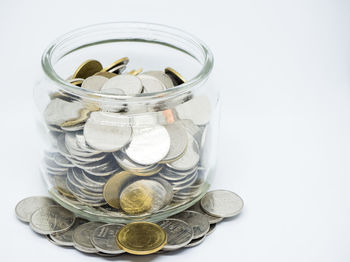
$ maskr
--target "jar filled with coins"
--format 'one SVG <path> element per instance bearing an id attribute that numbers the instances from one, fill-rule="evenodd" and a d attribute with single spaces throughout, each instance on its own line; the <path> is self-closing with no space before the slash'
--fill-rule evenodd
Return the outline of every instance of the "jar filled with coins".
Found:
<path id="1" fill-rule="evenodd" d="M 209 80 L 213 65 L 213 56 L 207 46 L 197 38 L 178 29 L 160 25 L 141 23 L 107 23 L 75 30 L 56 39 L 43 54 L 42 61 L 44 76 L 35 89 L 35 101 L 38 108 L 39 128 L 43 143 L 43 148 L 40 169 L 48 186 L 49 193 L 55 201 L 80 217 L 90 220 L 111 223 L 126 223 L 143 220 L 158 221 L 187 209 L 199 200 L 208 190 L 215 172 L 219 116 L 219 87 Z"/>

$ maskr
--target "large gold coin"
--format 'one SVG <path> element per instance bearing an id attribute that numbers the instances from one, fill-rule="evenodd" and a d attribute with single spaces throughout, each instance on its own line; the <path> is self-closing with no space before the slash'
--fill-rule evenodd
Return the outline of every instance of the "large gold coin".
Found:
<path id="1" fill-rule="evenodd" d="M 122 171 L 122 172 L 117 173 L 110 178 L 107 182 L 104 187 L 103 195 L 106 202 L 111 206 L 115 208 L 120 209 L 120 195 L 122 190 L 127 184 L 132 182 L 136 177 L 136 176 L 126 171 Z"/>
<path id="2" fill-rule="evenodd" d="M 183 76 L 174 69 L 169 67 L 168 67 L 164 69 L 164 71 L 172 80 L 175 86 L 178 85 L 180 85 L 186 82 L 186 81 Z"/>
<path id="3" fill-rule="evenodd" d="M 127 225 L 122 228 L 118 233 L 116 237 L 116 241 L 118 246 L 125 251 L 131 254 L 140 255 L 146 255 L 154 253 L 158 251 L 163 248 L 167 241 L 167 236 L 165 231 L 158 225 L 153 223 L 147 222 L 135 222 Z"/>
<path id="4" fill-rule="evenodd" d="M 93 75 L 98 72 L 102 70 L 103 67 L 99 61 L 95 60 L 87 60 L 79 66 L 77 70 L 74 73 L 72 77 L 72 79 L 78 78 L 82 78 L 85 79 L 88 77 Z"/>
<path id="5" fill-rule="evenodd" d="M 120 196 L 120 205 L 123 210 L 124 211 L 129 214 L 135 215 L 144 213 L 151 209 L 152 208 L 153 198 L 153 192 L 150 188 L 145 185 L 141 183 L 141 184 L 136 182 L 137 184 L 134 183 L 130 185 L 124 189 Z"/>
<path id="6" fill-rule="evenodd" d="M 123 65 L 127 65 L 129 61 L 129 58 L 125 57 L 120 59 L 119 59 L 110 65 L 102 69 L 101 72 L 106 72 L 110 71 L 115 68 Z"/>

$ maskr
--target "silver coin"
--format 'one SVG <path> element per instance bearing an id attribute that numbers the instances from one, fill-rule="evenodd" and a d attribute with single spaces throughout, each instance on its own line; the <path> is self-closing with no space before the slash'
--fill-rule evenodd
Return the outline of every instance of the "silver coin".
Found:
<path id="1" fill-rule="evenodd" d="M 108 78 L 103 76 L 95 75 L 94 75 L 85 79 L 82 84 L 81 87 L 88 90 L 95 91 L 100 91 L 103 86 L 108 80 Z"/>
<path id="2" fill-rule="evenodd" d="M 211 105 L 209 100 L 207 96 L 203 95 L 199 96 L 196 96 L 184 103 L 179 105 L 175 108 L 177 114 L 180 119 L 188 119 L 192 120 L 194 124 L 199 125 L 204 125 L 208 123 L 210 119 L 211 109 Z"/>
<path id="3" fill-rule="evenodd" d="M 203 209 L 202 210 L 201 205 L 200 201 L 198 202 L 187 210 L 191 210 L 199 212 L 205 215 L 206 217 L 207 215 L 208 220 L 211 225 L 214 224 L 215 224 L 223 220 L 223 218 L 221 217 L 212 216 L 205 213 Z"/>
<path id="4" fill-rule="evenodd" d="M 154 77 L 161 81 L 165 86 L 167 90 L 168 89 L 174 87 L 173 83 L 170 77 L 162 71 L 148 71 L 146 72 L 145 72 L 141 75 L 149 75 Z"/>
<path id="5" fill-rule="evenodd" d="M 215 190 L 207 193 L 201 200 L 201 206 L 204 211 L 209 214 L 213 216 L 222 217 L 224 218 L 231 217 L 238 215 L 241 211 L 244 205 L 243 199 L 236 194 L 230 191 L 224 190 Z"/>
<path id="6" fill-rule="evenodd" d="M 117 232 L 125 225 L 119 224 L 106 224 L 108 225 L 103 225 L 96 228 L 93 233 L 91 239 L 92 244 L 93 244 L 98 251 L 107 254 L 120 254 L 125 252 L 125 251 L 119 248 L 116 243 L 116 236 Z"/>
<path id="7" fill-rule="evenodd" d="M 185 129 L 193 136 L 196 141 L 197 141 L 198 145 L 201 145 L 202 141 L 202 137 L 203 133 L 201 129 L 201 128 L 194 124 L 192 120 L 186 119 L 182 120 L 177 120 L 178 123 L 182 124 Z"/>
<path id="8" fill-rule="evenodd" d="M 154 177 L 153 180 L 158 182 L 161 183 L 167 193 L 164 201 L 165 201 L 164 205 L 168 205 L 171 201 L 173 197 L 173 190 L 172 185 L 165 180 L 159 177 Z"/>
<path id="9" fill-rule="evenodd" d="M 46 235 L 54 233 L 62 232 L 67 230 L 74 224 L 75 218 L 73 213 L 60 206 L 46 206 L 39 209 L 35 211 L 32 215 L 30 219 L 30 227 L 37 233 Z"/>
<path id="10" fill-rule="evenodd" d="M 207 231 L 206 236 L 210 235 L 215 231 L 216 227 L 217 224 L 210 224 L 210 228 L 208 232 Z"/>
<path id="11" fill-rule="evenodd" d="M 182 155 L 185 151 L 188 144 L 187 133 L 182 124 L 177 122 L 165 126 L 169 134 L 171 143 L 169 151 L 165 158 L 163 158 L 161 162 L 166 162 L 173 161 L 177 159 L 182 156 Z"/>
<path id="12" fill-rule="evenodd" d="M 101 89 L 101 92 L 106 93 L 110 92 L 112 90 L 117 90 L 115 89 L 121 90 L 127 95 L 132 95 L 139 94 L 141 93 L 143 88 L 141 80 L 135 76 L 126 74 L 124 75 L 118 75 L 114 77 L 109 79 L 103 86 Z"/>
<path id="13" fill-rule="evenodd" d="M 181 248 L 185 246 L 193 239 L 193 235 L 194 235 L 192 227 L 190 225 L 183 221 L 178 219 L 174 219 L 170 218 L 157 223 L 160 226 L 166 231 L 167 237 L 167 242 L 163 249 L 164 250 L 168 251 L 172 251 Z"/>
<path id="14" fill-rule="evenodd" d="M 184 154 L 178 159 L 172 162 L 167 163 L 166 165 L 171 168 L 177 170 L 188 170 L 194 168 L 198 163 L 200 159 L 199 153 L 199 149 L 198 144 L 191 134 L 190 135 L 187 131 L 188 145 Z"/>
<path id="15" fill-rule="evenodd" d="M 64 232 L 51 234 L 49 235 L 51 239 L 55 242 L 56 245 L 63 246 L 73 246 L 73 234 L 75 229 L 79 226 L 83 224 L 88 222 L 87 220 L 80 218 L 76 218 L 76 219 L 72 227 L 68 230 Z"/>
<path id="16" fill-rule="evenodd" d="M 33 197 L 29 197 L 22 200 L 16 205 L 15 210 L 16 215 L 18 219 L 24 222 L 30 222 L 30 218 L 35 211 L 42 207 L 56 205 L 56 201 L 55 203 L 51 198 L 43 196 L 35 196 Z"/>
<path id="17" fill-rule="evenodd" d="M 74 166 L 66 157 L 59 153 L 56 153 L 54 157 L 54 161 L 58 166 L 67 167 L 72 167 Z"/>
<path id="18" fill-rule="evenodd" d="M 47 124 L 52 125 L 60 126 L 61 125 L 65 122 L 70 120 L 77 119 L 80 117 L 80 111 L 85 108 L 84 107 L 81 103 L 76 101 L 70 102 L 57 98 L 54 99 L 48 104 L 44 112 L 44 117 Z"/>
<path id="19" fill-rule="evenodd" d="M 150 195 L 148 196 L 152 201 L 151 206 L 149 210 L 145 210 L 145 212 L 151 213 L 159 210 L 167 204 L 168 198 L 168 193 L 164 187 L 160 182 L 153 180 L 146 179 L 142 179 L 132 183 L 124 188 L 120 195 L 121 208 L 128 213 L 125 209 L 125 203 L 129 209 L 139 210 L 140 204 L 138 198 L 136 201 L 128 196 L 133 195 L 139 192 L 140 188 L 146 189 L 145 192 Z"/>
<path id="20" fill-rule="evenodd" d="M 199 245 L 204 242 L 204 241 L 206 237 L 206 235 L 203 236 L 199 238 L 195 239 L 194 239 L 188 244 L 184 247 L 194 247 Z"/>
<path id="21" fill-rule="evenodd" d="M 59 244 L 54 241 L 51 237 L 50 235 L 45 235 L 46 239 L 53 244 L 59 246 Z"/>
<path id="22" fill-rule="evenodd" d="M 193 239 L 196 239 L 201 237 L 205 235 L 209 230 L 210 226 L 207 217 L 200 213 L 195 211 L 184 211 L 172 217 L 173 218 L 182 220 L 191 226 L 194 232 Z"/>
<path id="23" fill-rule="evenodd" d="M 130 143 L 125 150 L 125 151 L 129 158 L 139 164 L 145 165 L 149 165 L 154 164 L 161 160 L 168 154 L 170 147 L 170 138 L 169 134 L 164 126 L 159 125 L 155 125 L 151 127 L 139 128 L 133 129 L 133 135 Z"/>
<path id="24" fill-rule="evenodd" d="M 117 151 L 128 143 L 131 137 L 132 131 L 128 117 L 122 116 L 117 114 L 104 112 L 93 112 L 90 116 L 85 125 L 84 130 L 84 134 L 87 144 L 93 148 L 105 152 L 110 152 Z"/>
<path id="25" fill-rule="evenodd" d="M 104 224 L 100 222 L 88 222 L 77 227 L 74 231 L 72 239 L 73 239 L 73 244 L 76 249 L 83 252 L 88 253 L 94 253 L 98 252 L 91 242 L 91 237 L 95 229 L 100 226 Z"/>
<path id="26" fill-rule="evenodd" d="M 143 93 L 151 93 L 164 91 L 166 88 L 166 86 L 157 78 L 150 75 L 143 74 L 136 76 L 141 80 L 143 87 Z"/>

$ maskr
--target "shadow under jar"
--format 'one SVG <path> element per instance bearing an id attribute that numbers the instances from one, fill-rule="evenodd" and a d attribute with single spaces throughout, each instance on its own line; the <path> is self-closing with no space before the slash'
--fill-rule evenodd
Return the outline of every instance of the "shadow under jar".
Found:
<path id="1" fill-rule="evenodd" d="M 111 223 L 126 223 L 143 220 L 158 221 L 184 210 L 195 203 L 207 192 L 215 172 L 219 115 L 218 101 L 219 97 L 218 86 L 208 81 L 213 64 L 212 54 L 205 44 L 193 36 L 178 29 L 161 25 L 142 23 L 107 23 L 78 29 L 62 36 L 52 43 L 42 56 L 43 79 L 35 88 L 35 100 L 38 108 L 39 128 L 44 142 L 41 169 L 51 195 L 59 204 L 86 219 Z M 98 88 L 90 85 L 96 75 L 107 78 Z M 92 71 L 80 65 L 88 59 L 97 61 Z M 134 80 L 141 85 L 131 84 Z M 154 77 L 160 81 L 153 83 Z M 153 87 L 158 84 L 160 89 Z"/>

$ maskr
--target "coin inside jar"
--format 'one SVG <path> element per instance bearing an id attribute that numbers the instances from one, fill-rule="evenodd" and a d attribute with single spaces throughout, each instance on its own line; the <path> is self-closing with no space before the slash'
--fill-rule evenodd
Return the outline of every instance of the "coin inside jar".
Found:
<path id="1" fill-rule="evenodd" d="M 183 76 L 174 69 L 170 67 L 165 68 L 165 74 L 167 74 L 172 80 L 175 86 L 180 85 L 186 82 L 186 81 Z"/>
<path id="2" fill-rule="evenodd" d="M 182 104 L 176 106 L 175 109 L 179 118 L 182 119 L 187 119 L 192 120 L 194 124 L 199 125 L 204 125 L 208 123 L 210 118 L 211 110 L 211 105 L 209 100 L 207 96 L 201 95 L 200 96 L 196 96 Z"/>
<path id="3" fill-rule="evenodd" d="M 130 143 L 125 150 L 125 151 L 129 158 L 139 164 L 145 165 L 149 165 L 154 164 L 161 160 L 168 154 L 170 147 L 170 138 L 169 134 L 164 126 L 159 125 L 155 125 L 151 127 L 139 128 L 133 128 L 133 135 Z"/>
<path id="4" fill-rule="evenodd" d="M 128 143 L 131 137 L 132 131 L 129 121 L 129 117 L 122 116 L 114 113 L 100 112 L 93 112 L 90 116 L 85 125 L 84 130 L 84 136 L 86 140 L 87 144 L 93 148 L 100 151 L 109 152 L 117 151 Z"/>
<path id="5" fill-rule="evenodd" d="M 103 86 L 108 80 L 109 78 L 99 75 L 94 75 L 89 77 L 84 80 L 81 87 L 87 89 L 87 90 L 96 91 L 100 91 Z"/>
<path id="6" fill-rule="evenodd" d="M 149 93 L 160 92 L 166 89 L 166 86 L 157 78 L 150 75 L 144 74 L 140 74 L 142 75 L 138 75 L 139 80 L 140 79 L 143 86 L 143 93 Z"/>
<path id="7" fill-rule="evenodd" d="M 163 248 L 167 241 L 167 236 L 165 231 L 158 225 L 153 223 L 145 222 L 135 222 L 127 225 L 122 228 L 118 233 L 116 239 L 118 246 L 128 253 L 138 255 L 146 255 L 154 253 L 158 251 Z"/>
<path id="8" fill-rule="evenodd" d="M 137 77 L 132 75 L 118 75 L 112 78 L 111 78 L 105 83 L 101 89 L 101 92 L 108 93 L 112 93 L 109 91 L 114 90 L 121 90 L 127 95 L 132 95 L 139 94 L 141 93 L 143 88 L 141 80 Z"/>
<path id="9" fill-rule="evenodd" d="M 145 72 L 141 75 L 148 75 L 152 76 L 156 78 L 163 83 L 166 88 L 166 89 L 170 89 L 170 88 L 174 87 L 173 81 L 172 80 L 168 75 L 161 71 L 149 71 Z"/>
<path id="10" fill-rule="evenodd" d="M 84 79 L 95 74 L 96 73 L 102 70 L 103 67 L 102 66 L 100 62 L 96 60 L 87 60 L 80 65 L 74 73 L 72 77 L 73 79 L 76 78 L 82 78 Z"/>

